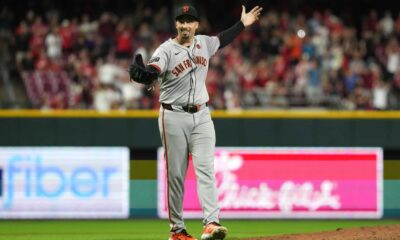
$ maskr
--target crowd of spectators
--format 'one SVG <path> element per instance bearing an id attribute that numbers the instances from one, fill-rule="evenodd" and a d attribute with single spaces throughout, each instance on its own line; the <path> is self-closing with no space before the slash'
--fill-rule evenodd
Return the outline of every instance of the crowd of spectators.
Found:
<path id="1" fill-rule="evenodd" d="M 234 42 L 218 52 L 210 61 L 207 85 L 210 96 L 210 106 L 215 109 L 260 109 L 306 107 L 334 109 L 400 109 L 400 15 L 395 16 L 388 12 L 379 14 L 373 9 L 363 16 L 360 26 L 347 25 L 341 17 L 328 10 L 316 10 L 309 14 L 291 14 L 285 11 L 266 10 L 257 24 L 243 31 Z M 126 71 L 135 53 L 142 53 L 145 61 L 163 41 L 174 36 L 174 24 L 168 7 L 162 7 L 156 10 L 149 8 L 138 9 L 130 15 L 120 16 L 110 12 L 103 12 L 97 19 L 87 14 L 77 17 L 61 19 L 58 11 L 48 11 L 45 15 L 29 10 L 13 31 L 16 65 L 33 107 L 45 109 L 94 109 L 106 111 L 110 109 L 158 109 L 158 85 L 151 89 L 131 82 Z M 215 34 L 225 29 L 214 29 L 206 16 L 202 17 L 199 32 L 207 34 Z"/>

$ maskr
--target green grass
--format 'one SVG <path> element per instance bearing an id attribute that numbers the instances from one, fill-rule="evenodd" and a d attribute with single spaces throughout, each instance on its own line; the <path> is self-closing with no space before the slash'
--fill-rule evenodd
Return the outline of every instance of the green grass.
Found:
<path id="1" fill-rule="evenodd" d="M 28 220 L 4 220 L 0 221 L 0 240 L 87 240 L 155 240 L 160 239 L 167 240 L 169 227 L 167 220 L 159 220 L 138 219 L 134 220 Z M 223 220 L 223 224 L 229 229 L 229 234 L 227 240 L 235 240 L 246 237 L 250 237 L 294 233 L 311 232 L 329 230 L 334 230 L 338 228 L 347 228 L 361 226 L 371 226 L 389 224 L 400 224 L 400 220 Z M 202 229 L 201 220 L 185 221 L 189 232 L 196 237 L 200 237 L 201 227 Z"/>

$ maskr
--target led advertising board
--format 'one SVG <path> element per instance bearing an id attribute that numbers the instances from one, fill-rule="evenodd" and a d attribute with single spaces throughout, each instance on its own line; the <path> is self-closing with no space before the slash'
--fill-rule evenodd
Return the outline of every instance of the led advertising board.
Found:
<path id="1" fill-rule="evenodd" d="M 224 218 L 381 218 L 383 213 L 383 154 L 381 148 L 262 148 L 238 148 L 218 147 L 215 154 L 215 165 L 216 183 L 219 195 L 218 199 L 221 210 L 220 216 Z M 198 199 L 196 187 L 196 176 L 195 176 L 191 158 L 185 183 L 184 214 L 185 218 L 202 218 L 202 211 Z M 166 202 L 166 178 L 165 163 L 162 147 L 158 154 L 158 215 L 162 218 L 168 218 L 168 213 Z"/>
<path id="2" fill-rule="evenodd" d="M 127 218 L 129 214 L 129 149 L 124 147 L 0 147 L 0 218 Z"/>

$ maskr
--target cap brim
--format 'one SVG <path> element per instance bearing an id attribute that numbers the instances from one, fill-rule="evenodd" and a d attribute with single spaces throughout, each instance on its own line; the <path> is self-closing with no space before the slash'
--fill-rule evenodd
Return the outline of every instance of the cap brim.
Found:
<path id="1" fill-rule="evenodd" d="M 197 21 L 199 21 L 199 18 L 195 16 L 188 14 L 182 14 L 177 16 L 176 15 L 175 20 L 178 20 L 178 18 L 183 17 L 187 16 L 185 17 L 191 17 Z"/>

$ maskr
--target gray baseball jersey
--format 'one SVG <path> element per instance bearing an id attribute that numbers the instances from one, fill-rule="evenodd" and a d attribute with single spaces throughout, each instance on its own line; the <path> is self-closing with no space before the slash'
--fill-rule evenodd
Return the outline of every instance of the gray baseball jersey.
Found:
<path id="1" fill-rule="evenodd" d="M 178 106 L 171 109 L 160 107 L 160 114 L 158 119 L 160 134 L 165 151 L 167 174 L 167 200 L 171 230 L 177 231 L 185 228 L 183 216 L 184 181 L 188 165 L 188 154 L 191 153 L 197 178 L 197 189 L 200 203 L 203 209 L 204 217 L 203 221 L 205 225 L 211 222 L 218 222 L 219 208 L 214 172 L 215 132 L 209 109 L 205 105 L 209 98 L 205 83 L 209 64 L 210 57 L 215 54 L 220 44 L 219 38 L 200 35 L 196 35 L 190 47 L 183 46 L 170 39 L 163 43 L 154 53 L 148 64 L 158 69 L 160 73 L 160 103 Z M 186 112 L 182 107 L 190 104 L 203 106 L 194 112 Z"/>
<path id="2" fill-rule="evenodd" d="M 205 83 L 209 64 L 209 58 L 215 54 L 219 47 L 220 43 L 218 37 L 213 37 L 202 35 L 198 35 L 194 37 L 192 45 L 188 48 L 177 43 L 171 38 L 159 46 L 154 53 L 148 64 L 158 69 L 161 74 L 159 79 L 160 85 L 160 102 L 174 105 L 183 106 L 190 104 L 202 104 L 207 102 L 209 98 Z"/>

